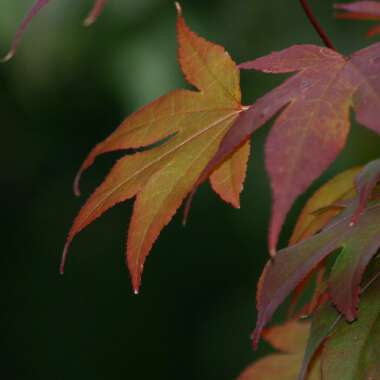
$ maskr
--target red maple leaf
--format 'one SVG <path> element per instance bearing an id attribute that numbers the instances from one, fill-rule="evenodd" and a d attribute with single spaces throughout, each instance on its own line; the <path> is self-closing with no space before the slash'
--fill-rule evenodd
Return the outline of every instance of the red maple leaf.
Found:
<path id="1" fill-rule="evenodd" d="M 312 45 L 296 45 L 284 50 L 240 65 L 241 69 L 254 70 L 270 73 L 281 73 L 298 72 L 294 76 L 262 97 L 246 111 L 241 113 L 238 120 L 225 136 L 218 151 L 200 176 L 193 191 L 207 178 L 210 173 L 256 131 L 274 116 L 278 114 L 267 140 L 265 152 L 267 169 L 269 173 L 273 192 L 273 202 L 272 217 L 269 236 L 269 248 L 274 255 L 282 224 L 293 202 L 332 163 L 345 145 L 350 126 L 349 112 L 351 107 L 355 110 L 357 122 L 380 134 L 380 120 L 378 116 L 380 105 L 380 42 L 346 57 L 330 49 Z"/>

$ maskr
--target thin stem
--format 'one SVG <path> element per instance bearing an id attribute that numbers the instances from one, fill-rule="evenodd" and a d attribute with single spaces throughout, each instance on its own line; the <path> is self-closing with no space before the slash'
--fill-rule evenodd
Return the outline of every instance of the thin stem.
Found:
<path id="1" fill-rule="evenodd" d="M 336 49 L 327 34 L 322 27 L 314 15 L 306 0 L 300 0 L 300 2 L 309 20 L 317 32 L 324 43 L 326 47 L 336 51 Z"/>

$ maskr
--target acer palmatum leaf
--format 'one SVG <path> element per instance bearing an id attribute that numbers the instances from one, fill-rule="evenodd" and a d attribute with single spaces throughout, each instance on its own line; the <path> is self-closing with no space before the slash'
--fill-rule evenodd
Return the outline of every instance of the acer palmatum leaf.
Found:
<path id="1" fill-rule="evenodd" d="M 340 202 L 354 197 L 356 193 L 355 186 L 355 181 L 356 177 L 361 171 L 363 167 L 355 167 L 338 174 L 318 189 L 309 199 L 299 215 L 288 245 L 293 245 L 318 232 L 324 227 L 337 215 L 341 212 L 342 206 L 338 207 Z"/>
<path id="2" fill-rule="evenodd" d="M 372 195 L 374 189 L 380 179 L 380 159 L 372 161 L 365 166 L 357 176 L 355 180 L 356 189 L 358 194 L 356 200 L 357 207 L 352 217 L 351 221 L 352 225 L 356 223 L 361 214 Z"/>
<path id="3" fill-rule="evenodd" d="M 288 245 L 293 245 L 314 235 L 321 230 L 335 217 L 342 211 L 344 207 L 341 203 L 356 196 L 355 183 L 355 179 L 362 169 L 361 167 L 355 167 L 338 174 L 318 189 L 309 199 L 302 210 L 299 216 Z M 291 303 L 291 310 L 294 309 L 298 301 L 311 282 L 315 279 L 315 288 L 314 295 L 304 311 L 308 316 L 313 311 L 320 301 L 320 296 L 321 286 L 325 287 L 323 279 L 325 269 L 324 260 L 296 287 L 293 293 Z"/>
<path id="4" fill-rule="evenodd" d="M 270 319 L 277 308 L 297 285 L 326 257 L 338 248 L 342 249 L 335 262 L 329 278 L 329 293 L 334 303 L 347 320 L 351 321 L 356 318 L 360 291 L 360 283 L 364 272 L 369 262 L 379 249 L 380 245 L 380 202 L 375 202 L 366 208 L 357 223 L 353 227 L 349 227 L 352 215 L 356 208 L 352 207 L 344 211 L 320 233 L 297 244 L 279 251 L 274 260 L 267 263 L 260 280 L 257 295 L 258 319 L 253 339 L 254 345 L 257 345 L 262 329 Z"/>
<path id="5" fill-rule="evenodd" d="M 356 223 L 362 212 L 370 199 L 374 196 L 373 192 L 380 179 L 380 158 L 369 163 L 362 167 L 358 166 L 347 170 L 339 174 L 318 189 L 308 201 L 299 216 L 289 243 L 291 245 L 297 243 L 305 238 L 313 235 L 324 227 L 333 218 L 341 211 L 344 206 L 345 201 L 354 198 L 356 209 L 353 214 L 351 221 L 352 225 Z"/>
<path id="6" fill-rule="evenodd" d="M 349 323 L 343 319 L 340 320 L 333 332 L 324 344 L 322 355 L 322 379 L 327 380 L 343 379 L 346 380 L 375 380 L 380 378 L 380 304 L 379 300 L 380 294 L 380 281 L 379 277 L 366 291 L 363 295 L 360 308 L 358 314 L 358 319 L 352 323 Z"/>
<path id="7" fill-rule="evenodd" d="M 248 367 L 238 378 L 238 380 L 295 380 L 301 368 L 303 356 L 310 328 L 310 324 L 306 322 L 302 322 L 295 320 L 291 320 L 281 325 L 272 327 L 263 332 L 263 338 L 277 350 L 281 351 L 261 358 Z M 320 362 L 317 360 L 309 372 L 307 380 L 320 380 Z"/>
<path id="8" fill-rule="evenodd" d="M 239 71 L 236 65 L 221 46 L 213 44 L 198 36 L 188 28 L 182 16 L 181 9 L 177 3 L 178 18 L 177 23 L 177 33 L 179 48 L 179 61 L 184 77 L 199 91 L 176 90 L 147 105 L 127 118 L 110 136 L 91 151 L 81 167 L 76 180 L 77 193 L 81 173 L 92 165 L 98 155 L 111 151 L 142 147 L 148 147 L 145 151 L 126 156 L 118 161 L 105 180 L 87 201 L 74 222 L 68 236 L 61 267 L 62 272 L 68 247 L 76 234 L 117 203 L 136 197 L 131 221 L 129 227 L 127 245 L 127 260 L 134 291 L 139 292 L 142 270 L 146 258 L 161 230 L 171 219 L 209 161 L 216 152 L 223 137 L 232 126 L 239 115 L 245 108 L 240 104 L 241 96 L 239 82 Z M 211 176 L 212 188 L 219 193 L 222 198 L 237 206 L 245 175 L 249 151 L 248 142 L 233 154 L 226 163 L 219 167 Z"/>
<path id="9" fill-rule="evenodd" d="M 309 366 L 316 355 L 320 354 L 320 350 L 328 337 L 333 333 L 334 333 L 338 323 L 343 323 L 342 316 L 331 303 L 328 299 L 320 305 L 318 309 L 313 315 L 311 321 L 311 327 L 307 345 L 305 351 L 302 368 L 298 377 L 298 380 L 304 380 Z M 379 279 L 380 271 L 380 260 L 376 257 L 372 259 L 372 260 L 367 269 L 363 279 L 361 288 L 362 298 L 359 314 L 360 314 L 363 307 L 365 308 L 368 304 L 367 295 L 374 283 Z M 346 339 L 346 345 L 348 346 L 356 339 Z M 361 317 L 359 316 L 357 321 L 348 324 L 354 327 Z M 343 365 L 345 364 L 341 361 L 339 362 Z M 343 377 L 339 376 L 339 378 L 347 378 Z"/>
<path id="10" fill-rule="evenodd" d="M 308 369 L 318 350 L 325 340 L 334 329 L 341 318 L 341 314 L 338 313 L 329 300 L 326 300 L 314 313 L 311 320 L 311 324 L 310 333 L 308 337 L 306 347 L 304 351 L 301 369 L 296 380 L 304 380 L 306 376 Z"/>
<path id="11" fill-rule="evenodd" d="M 266 164 L 270 177 L 273 196 L 272 216 L 269 237 L 269 246 L 272 256 L 275 252 L 280 231 L 287 214 L 296 198 L 307 189 L 314 180 L 333 162 L 344 146 L 350 128 L 349 111 L 353 106 L 358 122 L 380 134 L 380 42 L 346 57 L 330 49 L 312 45 L 296 45 L 284 50 L 240 65 L 240 69 L 250 69 L 270 73 L 279 73 L 298 72 L 294 76 L 262 97 L 245 112 L 241 114 L 236 122 L 223 139 L 218 151 L 197 180 L 195 188 L 207 178 L 209 174 L 253 133 L 275 115 L 279 113 L 269 134 L 265 147 Z"/>

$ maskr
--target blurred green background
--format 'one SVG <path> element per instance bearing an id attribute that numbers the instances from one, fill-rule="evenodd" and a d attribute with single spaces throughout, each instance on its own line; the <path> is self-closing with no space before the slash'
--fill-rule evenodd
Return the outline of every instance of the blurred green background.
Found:
<path id="1" fill-rule="evenodd" d="M 85 198 L 75 199 L 71 189 L 73 177 L 91 147 L 105 137 L 132 111 L 172 89 L 186 86 L 176 62 L 175 10 L 172 1 L 154 0 L 111 0 L 96 24 L 90 29 L 82 28 L 81 23 L 92 4 L 91 0 L 58 0 L 52 2 L 34 21 L 24 39 L 14 60 L 0 67 L 1 151 L 1 209 L 2 219 L 0 343 L 1 378 L 12 380 L 78 379 L 85 380 L 133 379 L 232 380 L 247 365 L 267 349 L 263 344 L 257 354 L 252 351 L 249 336 L 255 322 L 255 290 L 258 276 L 267 258 L 266 239 L 270 209 L 270 191 L 263 160 L 263 146 L 269 125 L 254 135 L 252 156 L 240 211 L 223 204 L 204 184 L 195 199 L 188 226 L 182 229 L 180 212 L 163 232 L 146 263 L 141 295 L 133 296 L 123 258 L 126 233 L 132 202 L 128 202 L 113 209 L 79 235 L 72 246 L 64 277 L 57 272 L 66 233 Z M 262 0 L 207 1 L 183 0 L 184 14 L 191 28 L 210 40 L 224 45 L 238 63 L 297 43 L 320 43 L 296 1 Z M 372 42 L 362 38 L 368 24 L 333 20 L 332 1 L 310 0 L 311 5 L 341 52 L 349 53 Z M 354 124 L 345 150 L 324 176 L 315 183 L 311 190 L 344 168 L 363 163 L 378 156 L 380 144 L 375 134 Z M 33 0 L 2 0 L 0 14 L 0 48 L 5 55 L 16 27 Z M 249 72 L 241 74 L 245 103 L 249 104 L 285 78 Z M 111 154 L 101 159 L 83 178 L 83 193 L 86 197 L 101 180 L 119 154 Z M 282 246 L 286 243 L 296 216 L 306 199 L 304 194 L 290 215 L 282 237 Z"/>

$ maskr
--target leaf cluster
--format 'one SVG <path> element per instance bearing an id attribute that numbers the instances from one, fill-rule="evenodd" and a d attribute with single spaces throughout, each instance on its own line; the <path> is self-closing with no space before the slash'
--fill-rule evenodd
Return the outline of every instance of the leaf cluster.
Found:
<path id="1" fill-rule="evenodd" d="M 268 262 L 260 280 L 257 298 L 259 316 L 253 340 L 256 346 L 263 328 L 278 307 L 294 289 L 297 295 L 302 292 L 308 282 L 314 282 L 314 295 L 309 304 L 300 311 L 300 315 L 311 315 L 311 330 L 299 378 L 305 379 L 313 359 L 322 362 L 322 378 L 333 379 L 336 373 L 341 373 L 341 379 L 358 379 L 377 378 L 380 374 L 378 364 L 378 335 L 379 323 L 380 303 L 375 301 L 379 295 L 380 262 L 378 253 L 380 246 L 380 208 L 378 183 L 380 178 L 380 159 L 370 163 L 362 169 L 354 168 L 341 173 L 319 189 L 309 201 L 302 212 L 291 239 L 292 245 L 278 252 L 274 260 Z M 347 365 L 337 364 L 339 355 L 346 358 Z M 353 344 L 351 340 L 361 340 L 359 345 Z M 332 260 L 325 260 L 332 255 Z"/>
<path id="2" fill-rule="evenodd" d="M 265 148 L 265 159 L 273 195 L 272 214 L 268 239 L 270 258 L 262 273 L 257 292 L 258 321 L 252 338 L 255 348 L 261 336 L 280 352 L 259 360 L 243 372 L 239 380 L 256 380 L 272 378 L 308 380 L 330 379 L 359 380 L 380 378 L 380 196 L 380 158 L 364 166 L 352 168 L 336 176 L 319 189 L 309 200 L 301 213 L 287 248 L 277 250 L 279 235 L 288 213 L 296 199 L 333 163 L 344 147 L 351 127 L 350 112 L 354 112 L 357 123 L 380 135 L 380 43 L 375 43 L 348 56 L 342 55 L 329 43 L 324 47 L 313 45 L 296 45 L 237 65 L 223 47 L 200 37 L 187 26 L 180 5 L 176 2 L 177 18 L 178 61 L 183 74 L 192 89 L 177 89 L 148 104 L 125 119 L 119 127 L 90 152 L 80 168 L 74 184 L 74 191 L 78 196 L 80 178 L 99 156 L 114 151 L 125 151 L 125 155 L 117 161 L 106 178 L 83 205 L 68 234 L 61 265 L 63 272 L 68 250 L 75 236 L 116 204 L 135 198 L 133 212 L 128 231 L 126 258 L 135 294 L 139 292 L 145 261 L 160 233 L 187 198 L 185 213 L 186 220 L 194 193 L 203 182 L 208 181 L 221 199 L 235 207 L 240 208 L 239 197 L 244 185 L 250 151 L 250 141 L 256 130 L 273 120 Z M 249 105 L 241 103 L 240 70 L 254 70 L 269 74 L 292 73 L 287 80 Z M 375 0 L 335 4 L 340 19 L 380 20 L 380 3 Z M 18 28 L 10 51 L 3 60 L 12 59 L 24 32 L 33 18 L 48 4 L 50 0 L 37 0 Z M 265 328 L 280 304 L 291 294 L 291 318 L 281 326 Z M 106 4 L 107 0 L 97 0 L 84 24 L 92 25 Z M 313 290 L 308 303 L 302 304 L 299 300 L 311 283 Z M 314 26 L 320 28 L 304 0 L 300 0 Z M 368 37 L 380 33 L 380 27 L 376 25 L 368 33 Z M 328 37 L 319 29 L 322 39 L 328 42 Z M 311 320 L 299 321 L 300 315 Z"/>
<path id="3" fill-rule="evenodd" d="M 380 247 L 380 203 L 377 186 L 380 176 L 380 159 L 365 166 L 349 169 L 329 181 L 310 198 L 299 218 L 288 247 L 277 252 L 277 243 L 282 226 L 293 203 L 334 161 L 345 145 L 350 128 L 350 110 L 354 111 L 357 121 L 374 132 L 380 134 L 380 43 L 373 44 L 346 57 L 333 49 L 314 45 L 295 45 L 281 51 L 237 65 L 223 47 L 205 40 L 190 29 L 183 18 L 181 7 L 177 4 L 177 31 L 179 64 L 186 80 L 195 90 L 180 89 L 163 96 L 130 115 L 113 133 L 90 152 L 80 168 L 73 187 L 78 196 L 80 177 L 95 161 L 98 156 L 116 150 L 123 150 L 127 153 L 116 163 L 107 177 L 86 202 L 76 218 L 68 235 L 61 266 L 63 272 L 68 250 L 75 236 L 114 205 L 135 197 L 134 209 L 128 231 L 126 258 L 135 294 L 139 293 L 145 261 L 161 231 L 188 196 L 185 212 L 186 220 L 194 194 L 202 183 L 209 180 L 214 191 L 225 201 L 236 207 L 240 207 L 239 196 L 243 188 L 250 150 L 250 139 L 256 130 L 274 119 L 265 147 L 265 157 L 273 194 L 272 215 L 269 234 L 269 249 L 272 257 L 264 269 L 257 290 L 258 321 L 252 342 L 256 348 L 261 335 L 282 352 L 263 359 L 247 369 L 241 376 L 243 380 L 273 377 L 280 367 L 283 378 L 329 379 L 340 373 L 342 379 L 364 379 L 380 377 L 376 362 L 380 307 L 374 300 L 379 294 L 377 271 L 369 278 L 368 270 L 379 267 L 375 257 Z M 285 82 L 248 106 L 241 103 L 239 70 L 255 70 L 270 74 L 293 73 Z M 278 307 L 291 293 L 293 318 L 283 326 L 262 331 Z M 314 285 L 314 292 L 309 302 L 299 310 L 298 300 L 310 283 Z M 303 323 L 296 319 L 300 314 L 312 317 L 311 322 Z M 339 8 L 348 11 L 354 8 L 341 4 Z M 342 359 L 352 365 L 337 365 Z M 350 345 L 352 339 L 360 343 Z"/>

